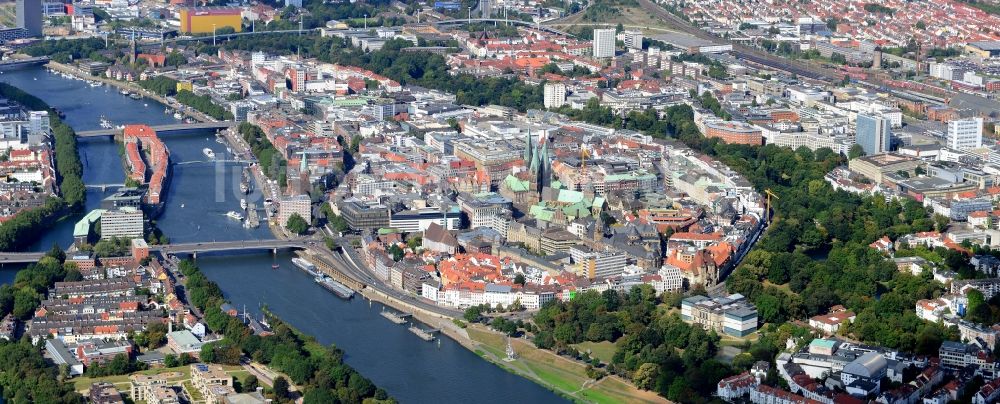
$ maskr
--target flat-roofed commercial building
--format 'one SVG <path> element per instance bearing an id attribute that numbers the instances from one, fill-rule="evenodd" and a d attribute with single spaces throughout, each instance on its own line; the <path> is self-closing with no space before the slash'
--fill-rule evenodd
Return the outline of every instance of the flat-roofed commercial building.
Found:
<path id="1" fill-rule="evenodd" d="M 242 32 L 242 12 L 240 8 L 234 7 L 186 7 L 179 10 L 180 32 L 187 34 L 210 34 L 215 32 L 220 29 L 227 27 L 231 28 L 238 32 Z"/>
<path id="2" fill-rule="evenodd" d="M 758 127 L 742 122 L 705 122 L 705 136 L 711 138 L 719 138 L 726 143 L 737 144 L 760 145 L 763 141 L 762 131 Z"/>
<path id="3" fill-rule="evenodd" d="M 347 201 L 339 203 L 339 207 L 342 216 L 352 229 L 375 229 L 389 227 L 390 221 L 390 213 L 388 207 L 381 205 L 372 206 L 366 205 L 356 201 Z"/>
<path id="4" fill-rule="evenodd" d="M 877 183 L 882 183 L 886 174 L 901 172 L 905 172 L 911 176 L 915 176 L 915 170 L 919 167 L 923 166 L 923 162 L 914 158 L 894 153 L 884 153 L 876 155 L 860 157 L 850 160 L 848 167 L 851 172 L 861 175 Z"/>
<path id="5" fill-rule="evenodd" d="M 698 295 L 683 299 L 681 314 L 684 321 L 701 325 L 706 329 L 733 336 L 742 337 L 757 331 L 757 311 L 755 307 L 746 301 L 745 296 L 735 294 L 727 297 L 710 298 Z"/>
<path id="6" fill-rule="evenodd" d="M 119 238 L 142 238 L 144 235 L 144 216 L 141 210 L 131 207 L 123 207 L 116 210 L 109 210 L 102 213 L 100 219 L 100 223 L 101 227 L 100 232 L 102 239 Z"/>
<path id="7" fill-rule="evenodd" d="M 455 230 L 459 228 L 461 220 L 459 206 L 452 206 L 444 211 L 435 207 L 416 210 L 409 210 L 392 213 L 390 217 L 390 227 L 397 229 L 404 232 L 421 232 L 427 229 L 432 223 L 436 223 L 448 230 Z"/>

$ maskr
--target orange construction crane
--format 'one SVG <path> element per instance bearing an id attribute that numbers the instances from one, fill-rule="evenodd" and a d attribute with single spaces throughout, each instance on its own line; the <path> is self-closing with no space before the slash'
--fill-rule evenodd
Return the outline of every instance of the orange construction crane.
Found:
<path id="1" fill-rule="evenodd" d="M 766 204 L 765 218 L 765 222 L 769 222 L 771 219 L 772 201 L 772 197 L 775 199 L 780 199 L 777 194 L 776 194 L 770 189 L 765 189 L 765 193 L 767 197 Z"/>

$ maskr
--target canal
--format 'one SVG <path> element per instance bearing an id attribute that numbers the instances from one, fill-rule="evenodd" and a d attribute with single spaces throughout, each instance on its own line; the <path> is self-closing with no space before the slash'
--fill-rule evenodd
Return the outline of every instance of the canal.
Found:
<path id="1" fill-rule="evenodd" d="M 335 344 L 346 352 L 345 361 L 401 402 L 549 403 L 566 401 L 538 385 L 487 362 L 448 338 L 443 338 L 440 344 L 422 341 L 403 326 L 393 324 L 379 315 L 381 305 L 358 298 L 345 302 L 315 284 L 311 278 L 294 268 L 288 254 L 242 254 L 221 256 L 199 256 L 199 264 L 209 278 L 217 283 L 234 305 L 256 314 L 264 305 L 287 322 L 325 344 Z M 238 185 L 243 166 L 234 162 L 209 162 L 201 150 L 211 148 L 219 160 L 231 160 L 224 145 L 216 142 L 212 131 L 161 136 L 170 151 L 173 170 L 164 212 L 157 220 L 157 225 L 174 242 L 213 241 L 272 238 L 270 231 L 263 225 L 257 229 L 246 229 L 224 215 L 227 211 L 240 209 Z M 21 88 L 66 113 L 65 121 L 78 131 L 98 129 L 101 115 L 115 124 L 141 123 L 155 125 L 176 122 L 163 105 L 151 100 L 134 100 L 106 87 L 91 87 L 84 81 L 68 79 L 39 68 L 0 73 L 0 80 Z M 86 184 L 121 184 L 124 176 L 116 143 L 109 138 L 82 140 L 79 146 Z M 59 222 L 33 245 L 33 251 L 47 250 L 55 243 L 65 247 L 71 244 L 73 226 L 80 215 Z M 113 191 L 90 187 L 87 196 L 87 211 L 99 207 L 101 199 Z M 15 271 L 5 267 L 0 273 L 0 282 L 12 282 Z M 260 205 L 260 195 L 252 194 L 247 199 Z"/>

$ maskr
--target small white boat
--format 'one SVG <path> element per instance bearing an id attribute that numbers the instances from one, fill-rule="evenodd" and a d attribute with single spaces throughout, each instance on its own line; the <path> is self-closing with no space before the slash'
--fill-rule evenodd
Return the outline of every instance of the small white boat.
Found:
<path id="1" fill-rule="evenodd" d="M 113 125 L 106 117 L 102 115 L 100 118 L 100 122 L 99 124 L 101 128 L 106 129 L 110 129 L 114 126 Z"/>
<path id="2" fill-rule="evenodd" d="M 241 209 L 246 210 L 248 206 L 246 199 L 241 199 L 240 203 Z"/>
<path id="3" fill-rule="evenodd" d="M 120 94 L 128 96 L 129 94 L 128 90 L 124 90 L 124 89 L 120 91 Z"/>
<path id="4" fill-rule="evenodd" d="M 183 115 L 179 112 L 175 112 L 173 115 L 174 118 L 179 120 L 183 119 Z"/>
<path id="5" fill-rule="evenodd" d="M 184 206 L 186 205 L 182 203 L 180 206 L 182 208 L 186 207 Z"/>
<path id="6" fill-rule="evenodd" d="M 215 158 L 215 154 L 213 150 L 209 148 L 205 148 L 204 147 L 203 152 L 207 158 L 213 159 Z"/>
<path id="7" fill-rule="evenodd" d="M 243 215 L 237 212 L 233 211 L 226 212 L 226 216 L 232 219 L 240 221 L 243 220 Z"/>

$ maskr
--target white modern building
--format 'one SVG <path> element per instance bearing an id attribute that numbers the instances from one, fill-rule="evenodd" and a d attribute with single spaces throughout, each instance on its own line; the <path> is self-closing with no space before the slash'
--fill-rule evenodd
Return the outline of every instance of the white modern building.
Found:
<path id="1" fill-rule="evenodd" d="M 123 207 L 117 210 L 109 210 L 102 213 L 100 220 L 100 233 L 102 239 L 110 239 L 115 237 L 122 238 L 142 238 L 144 235 L 144 219 L 142 210 L 131 207 Z"/>
<path id="2" fill-rule="evenodd" d="M 686 298 L 682 301 L 681 314 L 682 319 L 687 322 L 701 325 L 703 328 L 732 336 L 741 337 L 751 334 L 757 330 L 758 317 L 756 308 L 751 304 L 747 302 L 744 296 L 738 294 L 734 294 L 727 297 L 710 298 L 699 295 Z"/>
<path id="3" fill-rule="evenodd" d="M 432 223 L 436 223 L 448 230 L 455 230 L 459 228 L 461 220 L 460 211 L 458 206 L 453 206 L 446 211 L 442 211 L 440 208 L 434 207 L 396 212 L 391 214 L 390 219 L 390 227 L 403 232 L 421 232 L 426 230 Z"/>
<path id="4" fill-rule="evenodd" d="M 592 56 L 595 58 L 610 58 L 615 56 L 616 31 L 613 27 L 607 29 L 596 29 L 593 31 L 592 52 Z"/>
<path id="5" fill-rule="evenodd" d="M 638 30 L 625 30 L 622 34 L 623 42 L 626 48 L 633 49 L 642 49 L 643 45 L 643 35 L 642 31 Z"/>
<path id="6" fill-rule="evenodd" d="M 958 150 L 968 150 L 982 147 L 983 118 L 972 118 L 949 121 L 947 125 L 947 143 L 949 147 Z"/>
<path id="7" fill-rule="evenodd" d="M 546 109 L 553 109 L 558 108 L 565 104 L 566 98 L 566 86 L 562 83 L 546 83 L 544 87 L 544 95 L 543 104 Z"/>

